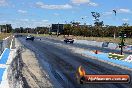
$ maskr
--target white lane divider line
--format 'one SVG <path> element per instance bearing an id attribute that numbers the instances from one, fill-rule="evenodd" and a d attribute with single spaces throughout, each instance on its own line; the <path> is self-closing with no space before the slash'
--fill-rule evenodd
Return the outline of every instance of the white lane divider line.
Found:
<path id="1" fill-rule="evenodd" d="M 10 49 L 12 49 L 12 45 L 13 39 L 11 40 Z"/>

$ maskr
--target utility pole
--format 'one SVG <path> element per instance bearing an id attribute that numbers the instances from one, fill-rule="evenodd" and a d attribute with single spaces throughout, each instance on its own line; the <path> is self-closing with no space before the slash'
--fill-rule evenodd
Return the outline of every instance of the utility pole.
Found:
<path id="1" fill-rule="evenodd" d="M 29 32 L 27 28 L 27 35 L 29 35 Z"/>
<path id="2" fill-rule="evenodd" d="M 117 14 L 116 10 L 113 10 L 115 17 L 114 21 L 115 19 L 116 21 L 116 14 Z M 114 40 L 116 36 L 115 30 L 117 29 L 115 27 L 114 32 Z"/>
<path id="3" fill-rule="evenodd" d="M 58 25 L 57 34 L 57 38 L 59 35 L 59 22 Z"/>

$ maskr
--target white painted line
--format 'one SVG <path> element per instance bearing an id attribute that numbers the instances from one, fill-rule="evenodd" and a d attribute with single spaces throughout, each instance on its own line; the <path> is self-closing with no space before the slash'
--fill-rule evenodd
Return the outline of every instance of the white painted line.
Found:
<path id="1" fill-rule="evenodd" d="M 10 48 L 11 50 L 12 46 L 13 39 L 11 41 Z"/>
<path id="2" fill-rule="evenodd" d="M 18 50 L 14 49 L 13 51 L 13 48 L 10 52 L 8 59 L 6 63 L 6 65 L 10 65 L 12 61 L 15 57 L 16 55 L 16 51 Z"/>
<path id="3" fill-rule="evenodd" d="M 12 36 L 9 36 L 3 39 L 4 40 L 5 40 L 9 38 L 10 37 Z"/>

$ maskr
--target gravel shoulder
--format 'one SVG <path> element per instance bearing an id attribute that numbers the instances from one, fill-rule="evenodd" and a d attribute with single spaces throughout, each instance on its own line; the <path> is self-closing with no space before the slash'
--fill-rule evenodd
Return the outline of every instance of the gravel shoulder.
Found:
<path id="1" fill-rule="evenodd" d="M 21 59 L 23 67 L 22 70 L 22 74 L 25 79 L 25 80 L 27 83 L 28 87 L 33 88 L 53 88 L 53 86 L 48 77 L 47 73 L 43 70 L 39 64 L 37 59 L 34 53 L 35 52 L 33 52 L 26 48 L 23 48 L 21 54 Z M 15 41 L 18 42 L 20 41 Z M 19 44 L 21 47 L 20 43 Z"/>

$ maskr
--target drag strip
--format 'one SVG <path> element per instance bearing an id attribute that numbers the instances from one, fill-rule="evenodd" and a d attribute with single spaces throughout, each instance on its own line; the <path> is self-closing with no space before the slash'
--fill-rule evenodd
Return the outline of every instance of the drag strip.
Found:
<path id="1" fill-rule="evenodd" d="M 19 39 L 24 46 L 35 52 L 36 55 L 41 56 L 37 59 L 42 62 L 43 60 L 43 62 L 47 61 L 51 68 L 50 69 L 52 74 L 60 83 L 64 88 L 98 88 L 106 88 L 107 85 L 107 88 L 131 88 L 131 85 L 129 84 L 94 84 L 82 85 L 78 84 L 75 77 L 75 73 L 79 65 L 80 67 L 80 65 L 84 66 L 84 67 L 89 74 L 100 74 L 98 73 L 107 74 L 105 73 L 109 74 L 113 73 L 120 74 L 116 72 L 113 72 L 113 70 L 109 69 L 106 67 L 101 67 L 101 66 L 91 62 L 87 61 L 84 59 L 82 58 L 87 58 L 82 56 L 73 54 L 70 50 L 67 50 L 63 48 L 57 47 L 59 46 L 54 45 L 54 43 L 58 43 L 55 41 L 54 41 L 46 39 L 43 41 L 38 40 L 32 41 L 27 41 L 23 38 L 19 38 Z M 50 43 L 46 41 L 48 41 L 52 42 Z M 43 66 L 42 64 L 41 62 L 41 66 Z M 53 44 L 52 43 L 53 42 Z"/>

